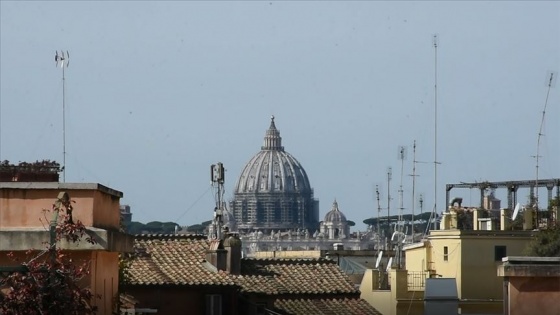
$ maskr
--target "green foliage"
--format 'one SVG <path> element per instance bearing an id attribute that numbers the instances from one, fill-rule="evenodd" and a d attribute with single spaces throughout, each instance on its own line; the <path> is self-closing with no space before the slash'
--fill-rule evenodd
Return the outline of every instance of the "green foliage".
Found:
<path id="1" fill-rule="evenodd" d="M 530 244 L 526 251 L 528 256 L 549 257 L 560 257 L 560 225 L 556 223 L 556 225 L 540 231 L 537 233 L 534 239 Z"/>
<path id="2" fill-rule="evenodd" d="M 350 226 L 354 226 L 357 224 L 353 221 L 349 220 L 347 220 L 347 225 Z"/>
<path id="3" fill-rule="evenodd" d="M 548 209 L 551 210 L 554 208 L 552 207 L 560 207 L 560 197 L 556 197 L 554 198 L 549 201 L 549 205 Z"/>

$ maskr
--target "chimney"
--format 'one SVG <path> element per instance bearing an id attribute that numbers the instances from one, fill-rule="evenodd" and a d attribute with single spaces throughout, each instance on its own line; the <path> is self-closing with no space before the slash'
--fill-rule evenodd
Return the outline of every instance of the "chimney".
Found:
<path id="1" fill-rule="evenodd" d="M 209 249 L 206 252 L 206 260 L 214 266 L 219 270 L 226 271 L 226 266 L 227 252 L 224 248 L 221 240 L 211 240 Z"/>
<path id="2" fill-rule="evenodd" d="M 480 230 L 480 226 L 479 219 L 481 217 L 481 213 L 479 209 L 474 209 L 473 212 L 473 230 Z"/>
<path id="3" fill-rule="evenodd" d="M 503 231 L 512 229 L 511 228 L 511 210 L 509 209 L 501 209 L 500 212 L 501 216 L 501 220 L 500 224 L 502 232 Z"/>
<path id="4" fill-rule="evenodd" d="M 226 270 L 231 274 L 236 275 L 240 275 L 241 263 L 241 247 L 242 243 L 238 236 L 231 233 L 224 241 L 224 247 L 227 252 L 227 265 Z"/>

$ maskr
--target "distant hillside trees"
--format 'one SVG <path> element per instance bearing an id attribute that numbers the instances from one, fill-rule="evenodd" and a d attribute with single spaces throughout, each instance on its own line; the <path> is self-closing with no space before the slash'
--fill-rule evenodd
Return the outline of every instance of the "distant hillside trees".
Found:
<path id="1" fill-rule="evenodd" d="M 136 234 L 171 234 L 175 233 L 176 227 L 178 231 L 182 233 L 193 234 L 204 234 L 207 227 L 212 221 L 206 221 L 199 224 L 192 225 L 187 227 L 180 227 L 177 223 L 171 222 L 165 222 L 155 221 L 149 222 L 145 224 L 140 222 L 132 221 L 127 229 L 127 233 L 135 235 Z"/>
<path id="2" fill-rule="evenodd" d="M 173 222 L 166 222 L 154 221 L 144 224 L 140 222 L 132 221 L 128 227 L 127 232 L 130 234 L 171 234 L 175 232 L 175 227 L 179 227 L 179 225 Z"/>

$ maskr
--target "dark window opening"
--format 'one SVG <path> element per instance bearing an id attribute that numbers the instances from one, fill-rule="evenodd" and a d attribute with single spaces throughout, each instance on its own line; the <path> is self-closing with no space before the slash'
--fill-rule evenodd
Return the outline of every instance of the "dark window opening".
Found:
<path id="1" fill-rule="evenodd" d="M 507 253 L 506 246 L 497 245 L 499 246 L 495 246 L 495 261 L 502 261 L 502 258 L 507 256 Z"/>
<path id="2" fill-rule="evenodd" d="M 444 261 L 448 261 L 448 247 L 446 246 L 444 246 L 443 251 L 443 255 L 444 253 L 443 259 Z"/>

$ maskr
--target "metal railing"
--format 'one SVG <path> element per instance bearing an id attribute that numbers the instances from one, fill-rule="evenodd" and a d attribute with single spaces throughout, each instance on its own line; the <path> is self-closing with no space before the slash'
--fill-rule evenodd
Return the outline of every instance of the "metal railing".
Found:
<path id="1" fill-rule="evenodd" d="M 429 273 L 428 272 L 418 271 L 409 271 L 407 275 L 407 281 L 408 291 L 424 291 L 425 287 L 425 280 L 429 277 Z"/>

